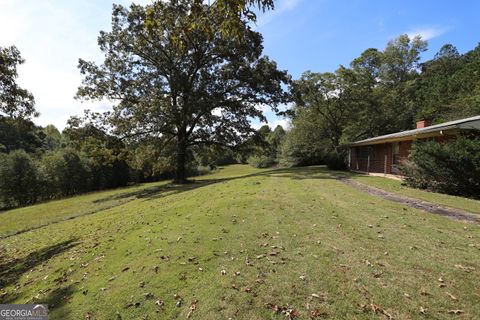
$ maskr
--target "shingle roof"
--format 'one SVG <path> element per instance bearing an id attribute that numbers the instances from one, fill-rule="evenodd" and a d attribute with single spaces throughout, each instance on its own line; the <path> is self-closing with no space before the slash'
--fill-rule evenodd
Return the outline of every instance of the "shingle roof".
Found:
<path id="1" fill-rule="evenodd" d="M 474 117 L 468 118 L 447 122 L 440 124 L 430 126 L 423 128 L 404 131 L 380 136 L 375 137 L 354 142 L 355 143 L 348 144 L 348 146 L 362 145 L 376 144 L 387 140 L 403 138 L 410 137 L 414 137 L 426 134 L 454 129 L 473 130 L 480 130 L 480 116 L 476 116 Z"/>

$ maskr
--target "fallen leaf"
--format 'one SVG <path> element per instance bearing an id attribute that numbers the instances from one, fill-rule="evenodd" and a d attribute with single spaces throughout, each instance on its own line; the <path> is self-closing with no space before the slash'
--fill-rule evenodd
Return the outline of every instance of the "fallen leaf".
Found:
<path id="1" fill-rule="evenodd" d="M 475 270 L 476 269 L 472 267 L 468 267 L 458 264 L 456 264 L 455 267 L 456 268 L 468 273 L 469 273 Z"/>
<path id="2" fill-rule="evenodd" d="M 148 300 L 153 298 L 154 296 L 153 294 L 149 292 L 150 293 L 145 293 L 144 296 L 145 299 Z"/>
<path id="3" fill-rule="evenodd" d="M 326 317 L 329 315 L 325 312 L 321 311 L 317 309 L 313 310 L 311 310 L 309 314 L 310 319 L 315 319 L 325 317 Z"/>
<path id="4" fill-rule="evenodd" d="M 452 310 L 448 311 L 449 314 L 460 315 L 458 314 L 463 314 L 464 312 L 464 311 L 459 309 L 457 310 Z"/>
<path id="5" fill-rule="evenodd" d="M 376 314 L 381 314 L 385 316 L 389 319 L 392 320 L 394 319 L 392 315 L 385 310 L 379 305 L 374 303 L 370 303 L 369 305 L 363 305 L 362 307 L 364 311 L 368 311 L 369 309 L 375 313 Z"/>
<path id="6" fill-rule="evenodd" d="M 265 306 L 270 309 L 271 309 L 276 313 L 285 315 L 289 320 L 297 318 L 299 315 L 298 311 L 295 309 L 287 307 L 282 307 L 275 304 L 269 303 L 268 302 Z"/>
<path id="7" fill-rule="evenodd" d="M 457 298 L 451 294 L 447 292 L 445 293 L 453 300 L 457 300 Z"/>
<path id="8" fill-rule="evenodd" d="M 313 293 L 310 295 L 314 298 L 318 299 L 322 299 L 323 298 L 319 295 L 315 293 Z"/>
<path id="9" fill-rule="evenodd" d="M 196 305 L 198 301 L 195 300 L 192 304 L 191 303 L 190 309 L 187 315 L 187 319 L 189 319 L 192 315 L 193 313 L 196 309 L 197 305 Z"/>

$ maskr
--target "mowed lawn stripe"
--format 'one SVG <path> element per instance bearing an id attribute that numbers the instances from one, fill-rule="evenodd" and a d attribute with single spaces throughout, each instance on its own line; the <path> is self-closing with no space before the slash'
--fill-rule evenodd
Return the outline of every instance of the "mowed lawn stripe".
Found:
<path id="1" fill-rule="evenodd" d="M 456 318 L 473 319 L 480 311 L 477 303 L 480 293 L 476 284 L 480 279 L 479 243 L 480 233 L 479 228 L 439 217 L 371 196 L 338 182 L 322 169 L 310 168 L 270 171 L 251 170 L 243 165 L 222 170 L 222 178 L 228 177 L 228 170 L 238 178 L 186 187 L 188 191 L 173 190 L 138 199 L 114 208 L 1 240 L 2 261 L 25 258 L 46 247 L 53 247 L 73 239 L 73 247 L 69 244 L 50 257 L 39 257 L 39 262 L 20 272 L 6 288 L 4 299 L 15 302 L 42 301 L 53 303 L 52 318 L 82 318 L 88 314 L 99 319 L 120 317 L 126 319 L 148 316 L 152 318 L 185 318 L 196 300 L 192 319 L 283 319 L 285 315 L 275 313 L 271 308 L 295 310 L 301 319 L 308 319 L 311 312 L 331 318 L 383 319 L 380 309 L 398 319 L 421 318 L 420 308 L 435 318 L 452 319 L 451 310 L 463 310 Z M 238 179 L 240 169 L 242 175 L 251 175 Z"/>

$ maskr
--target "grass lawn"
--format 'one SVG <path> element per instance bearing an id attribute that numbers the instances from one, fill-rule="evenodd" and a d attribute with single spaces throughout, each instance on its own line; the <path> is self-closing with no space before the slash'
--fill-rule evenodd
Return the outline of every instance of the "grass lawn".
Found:
<path id="1" fill-rule="evenodd" d="M 403 185 L 401 181 L 380 177 L 356 174 L 352 176 L 352 177 L 359 182 L 391 192 L 426 201 L 428 201 L 445 206 L 464 210 L 470 212 L 480 214 L 480 201 L 466 198 L 425 191 L 408 187 L 408 186 Z"/>
<path id="2" fill-rule="evenodd" d="M 46 225 L 36 229 L 0 239 L 0 302 L 51 304 L 50 319 L 287 319 L 285 312 L 298 319 L 386 319 L 390 316 L 396 319 L 476 319 L 480 313 L 480 227 L 455 221 L 371 196 L 335 180 L 326 170 L 319 168 L 303 168 L 283 170 L 261 170 L 239 165 L 226 167 L 187 186 L 174 186 L 164 183 L 149 184 L 56 201 L 0 214 L 0 224 L 3 235 L 34 226 Z M 79 215 L 74 219 L 64 220 L 72 214 Z"/>

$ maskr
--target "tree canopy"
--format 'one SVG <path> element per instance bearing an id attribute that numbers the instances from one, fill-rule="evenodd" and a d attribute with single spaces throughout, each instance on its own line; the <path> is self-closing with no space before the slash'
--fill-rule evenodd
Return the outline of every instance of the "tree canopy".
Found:
<path id="1" fill-rule="evenodd" d="M 7 117 L 27 119 L 38 116 L 38 112 L 34 108 L 35 103 L 33 95 L 28 91 L 20 87 L 16 82 L 18 75 L 17 66 L 25 62 L 23 58 L 22 58 L 19 50 L 14 46 L 9 47 L 0 47 L 0 117 Z"/>
<path id="2" fill-rule="evenodd" d="M 294 108 L 290 111 L 293 127 L 287 135 L 283 149 L 283 163 L 292 165 L 318 163 L 330 158 L 343 158 L 337 153 L 342 151 L 341 145 L 348 142 L 414 128 L 416 120 L 427 119 L 439 122 L 480 114 L 480 46 L 464 54 L 460 54 L 456 48 L 449 44 L 443 46 L 433 59 L 421 63 L 421 54 L 427 50 L 427 43 L 419 37 L 410 38 L 405 34 L 387 43 L 383 50 L 369 48 L 351 62 L 349 66 L 340 66 L 335 72 L 319 73 L 307 71 L 297 80 L 293 82 L 292 89 L 295 99 Z"/>
<path id="3" fill-rule="evenodd" d="M 172 1 L 158 1 L 146 6 L 132 5 L 128 8 L 115 4 L 112 15 L 112 32 L 100 32 L 99 44 L 106 58 L 101 66 L 80 59 L 79 68 L 84 77 L 82 86 L 78 91 L 78 97 L 86 99 L 107 99 L 117 102 L 110 118 L 115 133 L 131 139 L 149 136 L 157 137 L 163 144 L 174 143 L 176 151 L 176 182 L 183 182 L 185 178 L 185 165 L 187 152 L 190 147 L 200 144 L 238 144 L 253 133 L 249 120 L 253 118 L 265 119 L 259 105 L 269 105 L 275 110 L 278 104 L 287 101 L 288 95 L 282 87 L 290 81 L 287 72 L 278 70 L 275 62 L 262 55 L 262 36 L 252 30 L 244 19 L 240 25 L 241 37 L 226 36 L 215 27 L 222 22 L 224 17 L 217 11 L 194 0 Z"/>

